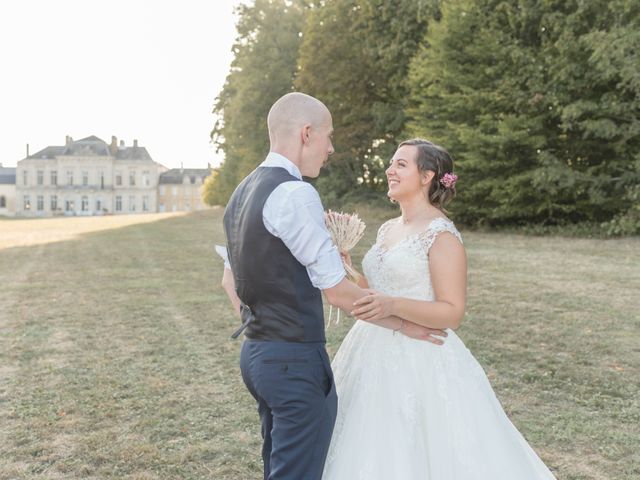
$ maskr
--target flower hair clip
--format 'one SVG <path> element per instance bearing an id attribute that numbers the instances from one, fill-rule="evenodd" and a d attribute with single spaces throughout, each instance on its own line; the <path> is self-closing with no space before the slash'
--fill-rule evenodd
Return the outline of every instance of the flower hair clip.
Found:
<path id="1" fill-rule="evenodd" d="M 440 183 L 446 188 L 451 188 L 455 187 L 458 177 L 457 175 L 451 173 L 447 173 L 440 179 Z"/>

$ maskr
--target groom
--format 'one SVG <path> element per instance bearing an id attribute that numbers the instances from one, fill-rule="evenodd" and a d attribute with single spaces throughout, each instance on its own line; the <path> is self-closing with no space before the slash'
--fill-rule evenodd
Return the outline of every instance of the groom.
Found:
<path id="1" fill-rule="evenodd" d="M 341 258 L 324 224 L 324 211 L 317 191 L 301 177 L 318 177 L 321 168 L 333 152 L 331 113 L 321 101 L 301 93 L 289 93 L 275 102 L 267 117 L 271 149 L 265 161 L 241 182 L 229 200 L 223 219 L 231 270 L 226 269 L 223 284 L 233 304 L 237 306 L 244 324 L 235 336 L 244 329 L 245 337 L 241 350 L 240 363 L 243 380 L 257 403 L 262 426 L 264 480 L 320 480 L 336 417 L 337 399 L 329 358 L 325 348 L 324 320 L 321 290 L 330 303 L 347 311 L 353 310 L 353 302 L 367 293 L 347 280 Z M 433 341 L 431 330 L 394 318 L 387 318 L 376 323 L 414 337 Z"/>

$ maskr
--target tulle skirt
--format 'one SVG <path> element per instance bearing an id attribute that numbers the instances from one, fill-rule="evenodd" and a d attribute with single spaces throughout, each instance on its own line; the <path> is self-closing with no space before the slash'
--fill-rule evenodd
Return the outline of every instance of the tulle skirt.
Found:
<path id="1" fill-rule="evenodd" d="M 555 479 L 552 474 L 507 417 L 494 393 L 482 368 L 456 334 L 450 331 L 443 347 L 413 339 L 359 320 L 345 338 L 333 362 L 333 367 L 338 397 L 338 414 L 322 480 L 512 480 Z"/>

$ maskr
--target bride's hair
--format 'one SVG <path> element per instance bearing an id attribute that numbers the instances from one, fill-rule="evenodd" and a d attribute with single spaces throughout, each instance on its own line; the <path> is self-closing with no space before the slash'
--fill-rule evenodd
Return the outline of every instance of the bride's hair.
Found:
<path id="1" fill-rule="evenodd" d="M 442 147 L 424 139 L 415 138 L 401 142 L 398 147 L 407 145 L 416 147 L 418 152 L 416 161 L 419 172 L 430 171 L 435 172 L 428 191 L 428 199 L 431 204 L 442 210 L 456 196 L 455 185 L 445 186 L 441 181 L 445 174 L 453 174 L 453 161 L 449 153 Z"/>

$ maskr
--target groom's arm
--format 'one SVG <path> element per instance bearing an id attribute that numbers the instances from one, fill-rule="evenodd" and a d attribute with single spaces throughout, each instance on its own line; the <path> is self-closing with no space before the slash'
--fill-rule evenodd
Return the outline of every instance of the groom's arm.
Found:
<path id="1" fill-rule="evenodd" d="M 443 341 L 440 337 L 446 337 L 447 333 L 445 331 L 422 326 L 394 316 L 383 318 L 370 321 L 370 322 L 383 327 L 394 330 L 398 330 L 410 337 L 428 341 L 438 345 L 442 345 Z M 336 286 L 322 290 L 327 300 L 330 304 L 348 312 L 352 311 L 354 302 L 368 294 L 367 292 L 352 282 L 344 278 Z"/>
<path id="2" fill-rule="evenodd" d="M 353 304 L 356 300 L 365 296 L 367 292 L 346 279 L 346 275 L 340 254 L 333 242 L 325 224 L 323 207 L 317 191 L 307 182 L 292 181 L 281 184 L 274 190 L 265 203 L 263 211 L 263 221 L 266 229 L 275 236 L 281 239 L 296 259 L 306 267 L 309 278 L 313 286 L 323 291 L 329 302 L 348 312 L 353 311 Z M 436 335 L 445 337 L 446 333 L 440 330 L 435 330 L 395 318 L 376 319 L 373 323 L 394 330 L 401 330 L 405 335 L 430 341 L 437 344 L 443 343 Z"/>
<path id="3" fill-rule="evenodd" d="M 235 313 L 240 317 L 240 307 L 241 301 L 238 296 L 235 289 L 235 283 L 232 270 L 228 267 L 225 266 L 222 280 L 221 284 L 227 295 L 233 307 Z"/>

